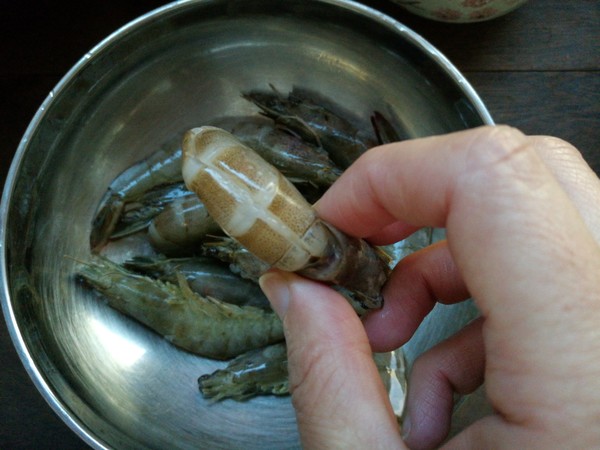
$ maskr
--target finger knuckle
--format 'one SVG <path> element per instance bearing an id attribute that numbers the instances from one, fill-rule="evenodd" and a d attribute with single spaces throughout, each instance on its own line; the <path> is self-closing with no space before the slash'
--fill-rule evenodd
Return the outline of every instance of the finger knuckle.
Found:
<path id="1" fill-rule="evenodd" d="M 526 136 L 517 129 L 505 125 L 485 127 L 479 130 L 479 134 L 475 138 L 471 147 L 470 161 L 483 166 L 490 164 L 494 165 L 497 163 L 510 163 L 519 155 L 524 151 L 532 150 L 527 144 Z"/>
<path id="2" fill-rule="evenodd" d="M 540 170 L 544 163 L 527 137 L 517 129 L 507 126 L 495 126 L 479 129 L 470 145 L 466 162 L 465 179 L 469 181 L 468 185 L 475 183 L 485 192 L 495 187 L 521 182 L 529 186 L 534 187 L 545 182 L 545 170 Z"/>

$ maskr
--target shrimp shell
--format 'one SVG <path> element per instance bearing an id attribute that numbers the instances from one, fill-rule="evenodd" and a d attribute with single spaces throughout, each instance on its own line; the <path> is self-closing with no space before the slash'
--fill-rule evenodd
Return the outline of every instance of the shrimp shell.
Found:
<path id="1" fill-rule="evenodd" d="M 266 263 L 285 271 L 296 271 L 311 278 L 340 285 L 354 292 L 359 300 L 368 308 L 378 308 L 382 306 L 381 288 L 389 275 L 389 267 L 378 251 L 360 239 L 347 236 L 318 218 L 315 211 L 292 184 L 276 169 L 226 131 L 213 127 L 201 127 L 189 131 L 185 134 L 183 144 L 184 154 L 183 175 L 186 185 L 200 197 L 211 215 L 223 230 Z"/>
<path id="2" fill-rule="evenodd" d="M 148 231 L 148 235 L 151 242 L 156 249 L 169 255 L 185 253 L 193 250 L 206 236 L 222 234 L 221 227 L 212 219 L 204 205 L 193 192 L 187 192 L 186 194 L 172 201 L 164 207 L 161 213 L 152 219 Z"/>
<path id="3" fill-rule="evenodd" d="M 226 303 L 214 298 L 201 296 L 191 291 L 182 275 L 178 284 L 165 283 L 145 276 L 134 274 L 105 258 L 96 257 L 81 266 L 78 271 L 78 276 L 106 297 L 110 306 L 146 325 L 163 336 L 178 347 L 202 356 L 218 359 L 229 359 L 247 351 L 283 340 L 283 331 L 281 321 L 273 312 L 250 306 L 238 306 Z"/>
<path id="4" fill-rule="evenodd" d="M 123 265 L 128 270 L 153 277 L 165 282 L 178 283 L 178 276 L 183 275 L 193 291 L 203 296 L 209 296 L 213 298 L 218 298 L 225 302 L 240 305 L 249 305 L 266 309 L 270 309 L 269 303 L 258 284 L 233 273 L 226 264 L 211 257 L 165 258 L 158 258 L 138 256 L 126 261 Z"/>

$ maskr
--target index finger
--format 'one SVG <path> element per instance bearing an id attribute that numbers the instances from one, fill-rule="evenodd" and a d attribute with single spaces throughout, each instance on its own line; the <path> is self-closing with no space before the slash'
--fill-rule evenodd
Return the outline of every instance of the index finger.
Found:
<path id="1" fill-rule="evenodd" d="M 590 309 L 589 298 L 596 296 L 597 276 L 600 271 L 600 249 L 582 215 L 527 136 L 509 127 L 483 127 L 449 135 L 403 142 L 375 148 L 365 154 L 333 185 L 316 206 L 321 217 L 351 235 L 369 237 L 395 224 L 446 227 L 451 256 L 484 317 L 493 317 L 497 330 L 510 329 L 512 334 L 502 343 L 514 354 L 533 364 L 528 345 L 534 342 L 551 342 L 554 335 L 574 335 L 567 321 L 560 322 L 563 329 L 539 325 L 563 317 L 566 309 L 582 324 L 597 320 L 600 309 Z M 535 360 L 544 362 L 550 355 L 538 349 Z"/>
<path id="2" fill-rule="evenodd" d="M 463 173 L 475 142 L 484 139 L 493 132 L 491 127 L 483 127 L 478 129 L 384 145 L 370 150 L 357 160 L 323 196 L 315 206 L 320 217 L 349 234 L 360 237 L 368 237 L 390 228 L 411 233 L 415 228 L 428 226 L 445 227 L 448 213 L 448 203 L 458 177 Z M 516 130 L 506 133 L 506 146 L 517 145 L 526 137 Z"/>

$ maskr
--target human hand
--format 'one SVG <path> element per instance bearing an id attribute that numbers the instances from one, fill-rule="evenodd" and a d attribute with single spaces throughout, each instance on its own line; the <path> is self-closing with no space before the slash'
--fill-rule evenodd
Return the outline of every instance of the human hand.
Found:
<path id="1" fill-rule="evenodd" d="M 308 448 L 430 448 L 439 445 L 448 433 L 453 392 L 470 393 L 485 379 L 487 396 L 496 413 L 473 424 L 447 443 L 448 447 L 475 448 L 505 447 L 590 448 L 600 445 L 600 182 L 573 147 L 557 139 L 525 136 L 508 127 L 485 127 L 449 135 L 391 144 L 373 149 L 353 164 L 316 205 L 321 217 L 348 233 L 381 245 L 398 241 L 422 226 L 446 227 L 448 240 L 408 256 L 397 265 L 384 289 L 385 307 L 367 316 L 363 324 L 343 298 L 327 287 L 292 274 L 271 271 L 260 282 L 284 324 L 288 346 L 291 392 L 303 444 Z M 455 303 L 472 295 L 483 316 L 415 361 L 409 383 L 408 416 L 402 439 L 370 352 L 391 350 L 405 343 L 436 302 Z"/>

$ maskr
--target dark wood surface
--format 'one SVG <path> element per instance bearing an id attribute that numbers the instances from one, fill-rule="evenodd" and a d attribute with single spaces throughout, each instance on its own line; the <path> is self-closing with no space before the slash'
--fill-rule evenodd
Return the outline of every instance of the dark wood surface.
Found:
<path id="1" fill-rule="evenodd" d="M 480 95 L 497 123 L 511 124 L 530 134 L 551 134 L 570 141 L 579 148 L 590 165 L 600 174 L 600 3 L 596 0 L 532 0 L 520 9 L 493 21 L 469 25 L 443 24 L 418 18 L 385 1 L 373 0 L 364 2 L 389 14 L 423 36 L 442 51 L 466 76 Z M 4 2 L 0 11 L 0 177 L 3 185 L 15 150 L 31 118 L 48 93 L 73 64 L 104 37 L 132 19 L 163 4 L 156 0 L 92 0 L 74 3 L 64 1 L 25 0 L 17 2 Z M 6 326 L 0 324 L 0 449 L 81 449 L 87 447 L 52 411 L 30 381 L 12 345 Z"/>

